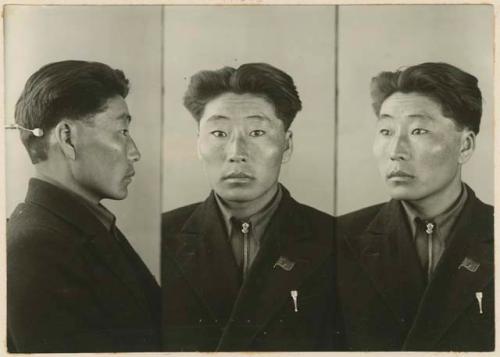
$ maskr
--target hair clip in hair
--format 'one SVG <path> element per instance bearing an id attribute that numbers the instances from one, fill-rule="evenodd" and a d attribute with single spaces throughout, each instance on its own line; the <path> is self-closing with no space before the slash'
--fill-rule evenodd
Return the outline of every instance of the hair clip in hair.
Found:
<path id="1" fill-rule="evenodd" d="M 43 129 L 39 128 L 29 129 L 21 126 L 17 124 L 11 124 L 13 125 L 8 125 L 4 127 L 7 129 L 18 129 L 28 131 L 32 133 L 35 137 L 42 137 L 44 134 Z"/>

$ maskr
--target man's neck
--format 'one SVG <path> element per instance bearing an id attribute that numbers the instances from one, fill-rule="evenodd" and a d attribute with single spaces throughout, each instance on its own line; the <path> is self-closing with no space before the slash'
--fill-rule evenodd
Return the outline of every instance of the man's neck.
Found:
<path id="1" fill-rule="evenodd" d="M 448 209 L 455 203 L 462 193 L 463 185 L 459 176 L 454 182 L 443 190 L 435 193 L 420 200 L 404 201 L 409 205 L 417 212 L 420 218 L 425 219 L 433 218 L 444 212 Z"/>
<path id="2" fill-rule="evenodd" d="M 68 170 L 55 169 L 47 163 L 39 164 L 35 165 L 36 172 L 35 176 L 36 178 L 50 183 L 56 186 L 71 192 L 80 196 L 92 203 L 99 204 L 100 199 L 97 197 L 95 197 L 85 190 L 76 182 L 70 172 L 66 171 Z"/>
<path id="3" fill-rule="evenodd" d="M 227 201 L 222 199 L 219 195 L 219 197 L 226 208 L 230 211 L 232 216 L 238 219 L 242 219 L 250 217 L 265 208 L 271 201 L 277 192 L 278 190 L 278 183 L 275 183 L 272 187 L 261 196 L 254 200 L 250 202 Z"/>

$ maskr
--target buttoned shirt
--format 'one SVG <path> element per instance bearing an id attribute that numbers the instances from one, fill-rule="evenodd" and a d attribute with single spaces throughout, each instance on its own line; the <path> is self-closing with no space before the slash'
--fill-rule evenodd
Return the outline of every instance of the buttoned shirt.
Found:
<path id="1" fill-rule="evenodd" d="M 228 206 L 215 194 L 216 201 L 221 211 L 226 229 L 228 239 L 231 245 L 237 265 L 240 267 L 243 279 L 246 277 L 256 257 L 261 245 L 263 236 L 272 216 L 278 207 L 282 197 L 282 190 L 279 184 L 278 189 L 275 195 L 265 207 L 251 216 L 242 219 L 235 217 Z"/>
<path id="2" fill-rule="evenodd" d="M 443 212 L 432 218 L 421 218 L 414 208 L 405 201 L 401 201 L 407 216 L 410 225 L 412 236 L 416 245 L 418 244 L 417 240 L 420 235 L 427 235 L 429 240 L 428 247 L 429 254 L 432 258 L 428 267 L 427 279 L 429 280 L 446 248 L 449 244 L 449 236 L 458 216 L 461 212 L 467 199 L 467 191 L 462 183 L 462 190 L 460 195 L 450 207 Z M 432 222 L 433 226 L 427 230 L 430 234 L 426 232 L 425 222 Z"/>

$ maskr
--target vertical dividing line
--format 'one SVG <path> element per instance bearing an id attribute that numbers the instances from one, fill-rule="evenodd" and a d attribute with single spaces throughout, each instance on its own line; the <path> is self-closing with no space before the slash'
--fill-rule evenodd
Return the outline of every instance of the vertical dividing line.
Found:
<path id="1" fill-rule="evenodd" d="M 334 215 L 337 215 L 338 203 L 338 146 L 339 148 L 338 142 L 339 138 L 338 127 L 338 109 L 339 101 L 338 99 L 339 95 L 338 80 L 339 82 L 338 73 L 339 51 L 339 5 L 335 5 L 334 28 L 334 79 L 335 83 L 334 92 L 334 169 L 334 182 L 333 195 L 334 193 L 333 211 Z"/>
<path id="2" fill-rule="evenodd" d="M 163 210 L 163 204 L 165 193 L 165 189 L 163 182 L 165 167 L 164 131 L 165 109 L 164 101 L 165 97 L 165 51 L 165 5 L 160 5 L 160 27 L 161 31 L 160 40 L 161 41 L 160 46 L 160 78 L 161 82 L 160 111 L 160 176 L 160 205 L 159 209 L 160 221 L 160 250 L 159 248 L 160 260 L 159 284 L 161 287 L 161 280 L 163 262 L 162 261 L 162 229 L 161 218 Z"/>

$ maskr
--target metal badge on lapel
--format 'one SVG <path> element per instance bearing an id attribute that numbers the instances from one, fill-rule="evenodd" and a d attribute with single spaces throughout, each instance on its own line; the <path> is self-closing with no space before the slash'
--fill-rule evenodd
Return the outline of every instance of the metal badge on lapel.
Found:
<path id="1" fill-rule="evenodd" d="M 291 271 L 295 265 L 295 262 L 292 261 L 285 257 L 281 256 L 275 263 L 273 267 L 274 269 L 277 266 L 285 270 L 286 271 Z"/>
<path id="2" fill-rule="evenodd" d="M 470 258 L 466 257 L 464 259 L 458 268 L 459 269 L 463 267 L 471 272 L 476 272 L 478 269 L 480 265 L 481 264 L 477 262 Z"/>

